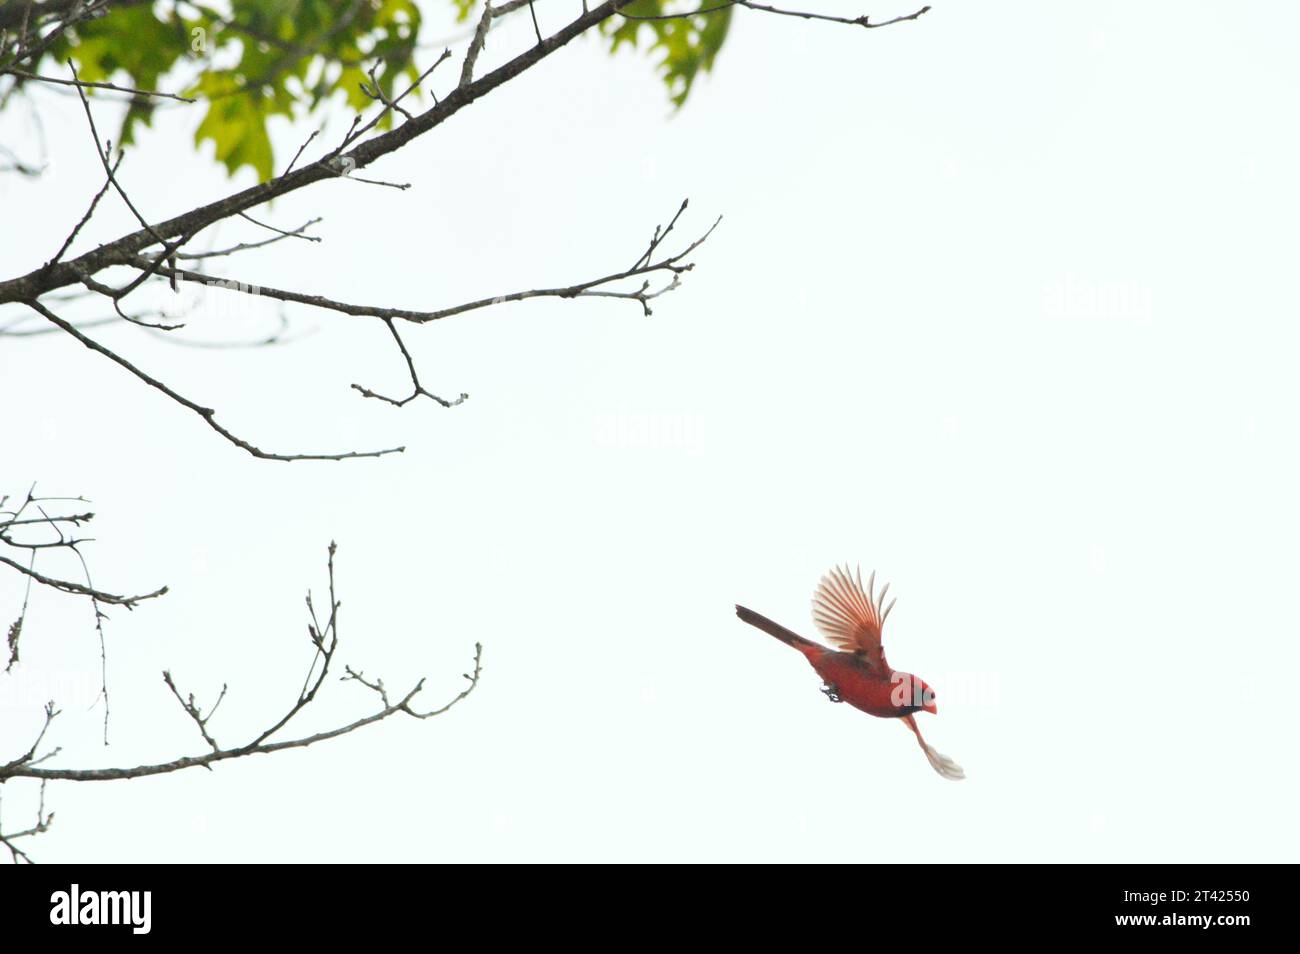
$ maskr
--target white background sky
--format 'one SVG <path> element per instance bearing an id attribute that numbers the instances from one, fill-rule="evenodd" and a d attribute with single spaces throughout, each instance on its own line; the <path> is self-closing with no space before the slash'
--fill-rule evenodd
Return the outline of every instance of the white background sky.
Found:
<path id="1" fill-rule="evenodd" d="M 340 180 L 279 201 L 263 215 L 284 227 L 321 214 L 323 243 L 286 242 L 226 263 L 225 276 L 351 300 L 424 309 L 535 286 L 571 283 L 627 265 L 686 195 L 683 239 L 726 216 L 684 283 L 645 320 L 634 304 L 600 299 L 514 304 L 408 333 L 429 387 L 473 398 L 455 410 L 362 401 L 348 384 L 399 392 L 404 370 L 379 324 L 295 307 L 296 345 L 250 352 L 179 349 L 123 327 L 100 336 L 202 402 L 254 443 L 285 451 L 409 445 L 404 457 L 336 464 L 256 462 L 104 360 L 56 336 L 0 345 L 3 491 L 85 494 L 95 501 L 95 583 L 114 592 L 171 585 L 172 593 L 108 624 L 113 746 L 98 745 L 98 652 L 87 606 L 42 592 L 32 601 L 19 672 L 0 680 L 0 759 L 27 747 L 49 694 L 65 708 L 53 731 L 61 765 L 128 765 L 169 759 L 203 747 L 158 675 L 164 667 L 204 701 L 231 683 L 214 731 L 232 745 L 273 720 L 296 692 L 308 659 L 302 593 L 323 586 L 326 543 L 338 540 L 344 660 L 398 687 L 426 674 L 430 704 L 454 694 L 480 640 L 486 669 L 478 693 L 437 721 L 390 723 L 317 748 L 141 781 L 49 787 L 54 829 L 30 846 L 40 861 L 410 860 L 1293 861 L 1297 855 L 1295 727 L 1297 508 L 1296 255 L 1298 10 L 1289 5 L 941 3 L 919 22 L 870 32 L 739 12 L 717 68 L 674 117 L 647 59 L 581 40 L 370 171 L 417 186 L 405 194 Z M 937 687 L 940 713 L 921 720 L 929 740 L 967 769 L 960 785 L 937 777 L 903 728 L 827 702 L 800 656 L 733 618 L 738 600 L 812 636 L 808 599 L 821 572 L 842 559 L 877 567 L 899 598 L 885 636 L 891 662 Z M 40 98 L 53 165 L 39 182 L 0 176 L 0 259 L 6 277 L 35 267 L 56 249 L 100 180 L 77 100 L 47 93 Z M 162 219 L 237 188 L 191 142 L 196 114 L 171 109 L 128 155 L 123 177 L 145 215 Z M 264 327 L 277 311 L 209 294 L 186 333 L 207 339 Z M 317 729 L 368 712 L 370 693 L 334 683 L 300 728 Z M 106 241 L 133 227 L 121 204 L 107 200 L 84 241 Z M 29 822 L 36 789 L 14 782 L 2 793 L 6 827 Z M 487 66 L 523 48 L 532 32 L 525 20 L 493 34 Z M 578 4 L 538 0 L 543 27 L 558 28 Z M 276 130 L 281 165 L 313 127 Z M 12 577 L 0 581 L 6 626 L 22 596 Z M 19 143 L 26 121 L 11 108 L 0 133 Z M 219 242 L 263 237 L 252 227 L 224 226 Z M 911 10 L 855 5 L 878 17 Z"/>

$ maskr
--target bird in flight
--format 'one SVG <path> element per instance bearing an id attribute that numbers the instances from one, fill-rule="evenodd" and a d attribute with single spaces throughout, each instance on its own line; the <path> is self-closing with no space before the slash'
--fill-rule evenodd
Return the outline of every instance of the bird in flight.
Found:
<path id="1" fill-rule="evenodd" d="M 835 649 L 811 641 L 741 605 L 735 606 L 738 617 L 801 652 L 825 683 L 822 690 L 832 702 L 844 702 L 875 717 L 900 719 L 915 735 L 931 766 L 945 779 L 962 780 L 966 775 L 959 765 L 926 743 L 914 719 L 913 712 L 937 713 L 933 690 L 918 677 L 891 669 L 886 660 L 881 641 L 883 625 L 895 601 L 884 607 L 888 584 L 876 595 L 874 570 L 864 589 L 860 573 L 837 567 L 822 577 L 812 600 L 814 623 Z"/>

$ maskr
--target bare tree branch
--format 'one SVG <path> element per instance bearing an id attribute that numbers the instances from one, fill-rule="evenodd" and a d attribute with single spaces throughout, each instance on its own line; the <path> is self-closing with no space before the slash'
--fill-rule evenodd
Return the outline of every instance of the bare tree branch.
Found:
<path id="1" fill-rule="evenodd" d="M 67 499 L 84 504 L 84 498 L 53 498 L 36 496 L 34 487 L 28 491 L 20 505 L 15 509 L 5 509 L 7 497 L 0 498 L 0 546 L 28 552 L 29 559 L 26 564 L 0 550 L 0 563 L 13 569 L 37 584 L 72 595 L 86 597 L 99 603 L 134 609 L 138 603 L 164 595 L 168 591 L 166 586 L 147 593 L 132 595 L 118 595 L 96 588 L 90 584 L 47 575 L 34 569 L 34 559 L 38 550 L 62 549 L 74 553 L 85 564 L 78 547 L 87 540 L 65 537 L 59 526 L 78 527 L 93 520 L 94 514 L 89 512 L 45 514 L 42 505 L 52 501 Z M 20 539 L 15 534 L 21 531 L 42 528 L 53 531 L 55 537 L 36 540 Z M 24 516 L 32 510 L 40 510 L 40 516 Z"/>
<path id="2" fill-rule="evenodd" d="M 88 336 L 73 324 L 59 317 L 39 302 L 33 301 L 28 303 L 31 308 L 80 342 L 89 349 L 104 356 L 125 369 L 142 381 L 200 417 L 215 431 L 227 440 L 255 457 L 268 460 L 286 461 L 307 460 L 340 460 L 354 458 L 377 457 L 405 451 L 404 446 L 370 451 L 350 451 L 331 453 L 283 454 L 266 451 L 241 438 L 219 423 L 215 417 L 215 410 L 201 405 L 185 397 L 161 381 L 138 368 L 132 363 Z"/>
<path id="3" fill-rule="evenodd" d="M 0 283 L 0 303 L 30 301 L 53 290 L 81 282 L 82 275 L 92 275 L 111 265 L 125 264 L 150 245 L 179 236 L 193 236 L 214 223 L 320 181 L 339 177 L 342 168 L 360 169 L 429 132 L 465 107 L 527 70 L 633 0 L 609 0 L 573 21 L 555 34 L 476 81 L 457 88 L 429 110 L 387 132 L 356 144 L 347 153 L 335 152 L 281 176 L 109 242 L 48 270 L 39 270 Z"/>
<path id="4" fill-rule="evenodd" d="M 0 70 L 0 75 L 11 75 L 24 80 L 74 87 L 80 90 L 90 88 L 125 93 L 141 97 L 153 96 L 188 103 L 195 103 L 196 99 L 166 92 L 146 90 L 137 88 L 120 86 L 112 83 L 83 81 L 76 78 L 70 80 L 54 77 L 42 76 L 11 68 Z"/>
<path id="5" fill-rule="evenodd" d="M 448 48 L 403 91 L 395 95 L 385 93 L 376 62 L 361 88 L 379 107 L 368 119 L 358 114 L 340 145 L 300 167 L 297 162 L 316 136 L 309 137 L 281 176 L 158 223 L 146 219 L 129 196 L 98 134 L 84 84 L 73 69 L 71 82 L 82 104 L 108 187 L 114 188 L 142 228 L 64 261 L 69 246 L 98 205 L 103 189 L 58 252 L 40 269 L 0 283 L 0 303 L 23 303 L 60 330 L 202 418 L 214 430 L 232 444 L 257 457 L 275 460 L 334 460 L 398 453 L 403 447 L 330 453 L 285 453 L 260 448 L 217 422 L 215 410 L 198 404 L 85 332 L 85 328 L 56 315 L 42 297 L 76 283 L 109 299 L 118 317 L 153 332 L 170 332 L 182 327 L 124 311 L 120 302 L 152 276 L 166 276 L 177 290 L 179 280 L 227 288 L 283 301 L 383 320 L 407 367 L 412 391 L 404 397 L 391 397 L 354 383 L 359 394 L 400 406 L 424 395 L 446 408 L 455 406 L 466 398 L 443 399 L 424 387 L 395 320 L 424 323 L 505 303 L 543 297 L 599 297 L 635 301 L 649 316 L 653 299 L 678 287 L 681 275 L 693 267 L 684 260 L 710 233 L 677 254 L 655 258 L 657 247 L 676 222 L 675 218 L 634 266 L 571 285 L 523 290 L 433 310 L 417 310 L 338 301 L 324 296 L 236 282 L 178 266 L 178 261 L 202 261 L 256 248 L 274 241 L 242 242 L 221 251 L 188 254 L 180 250 L 204 230 L 236 215 L 285 237 L 319 240 L 301 228 L 289 232 L 253 218 L 251 211 L 273 199 L 334 177 L 403 189 L 409 184 L 362 178 L 355 173 L 431 131 L 465 107 L 534 66 L 578 36 L 619 13 L 633 0 L 608 0 L 582 13 L 548 38 L 542 34 L 533 10 L 535 45 L 476 80 L 473 71 L 494 20 L 533 5 L 529 0 L 484 4 L 455 89 L 424 112 L 415 113 L 402 104 L 452 54 Z M 697 15 L 736 5 L 767 13 L 873 27 L 919 18 L 928 8 L 875 24 L 864 16 L 851 19 L 775 7 L 747 0 L 738 0 L 674 16 Z M 116 288 L 96 276 L 119 265 L 133 268 L 135 276 Z M 40 12 L 73 18 L 82 14 L 72 7 L 46 4 Z M 403 121 L 387 132 L 371 135 L 381 121 L 396 114 Z M 663 273 L 669 280 L 652 288 L 653 273 Z M 621 288 L 620 283 L 639 279 L 639 285 Z"/>
<path id="6" fill-rule="evenodd" d="M 927 5 L 909 14 L 871 23 L 871 18 L 866 15 L 851 18 L 808 11 L 780 8 L 746 0 L 723 0 L 689 11 L 652 15 L 634 15 L 620 11 L 619 15 L 625 19 L 636 21 L 662 21 L 684 19 L 707 15 L 736 7 L 741 7 L 762 13 L 864 27 L 870 29 L 885 27 L 899 23 L 917 20 L 932 8 Z"/>
<path id="7" fill-rule="evenodd" d="M 425 396 L 444 407 L 449 408 L 462 403 L 469 398 L 468 393 L 461 393 L 458 398 L 450 401 L 428 391 L 420 383 L 415 362 L 391 318 L 383 319 L 407 366 L 411 384 L 413 389 L 410 395 L 400 399 L 396 399 L 380 394 L 355 383 L 350 386 L 365 397 L 379 400 L 400 407 L 421 396 Z"/>
<path id="8" fill-rule="evenodd" d="M 243 744 L 228 746 L 219 743 L 208 724 L 226 693 L 225 686 L 211 709 L 204 714 L 191 696 L 182 696 L 169 671 L 162 674 L 166 686 L 198 728 L 209 750 L 198 754 L 131 767 L 86 769 L 45 767 L 44 763 L 58 755 L 57 749 L 41 753 L 42 744 L 58 712 L 53 703 L 47 704 L 44 724 L 35 742 L 15 759 L 0 765 L 0 784 L 19 778 L 89 782 L 140 778 L 198 767 L 210 768 L 217 763 L 243 757 L 305 747 L 342 736 L 401 714 L 422 721 L 443 714 L 469 696 L 477 686 L 482 674 L 482 645 L 476 643 L 471 671 L 463 675 L 466 685 L 446 703 L 429 710 L 418 709 L 415 703 L 426 682 L 421 678 L 397 698 L 390 698 L 381 681 L 367 680 L 362 673 L 347 667 L 341 681 L 356 681 L 381 695 L 379 709 L 331 729 L 280 741 L 271 740 L 318 697 L 339 644 L 338 631 L 339 607 L 333 571 L 335 544 L 329 546 L 329 591 L 330 609 L 322 622 L 308 599 L 309 617 L 308 633 L 313 649 L 306 682 L 286 710 L 265 729 Z"/>
<path id="9" fill-rule="evenodd" d="M 660 235 L 658 228 L 650 245 L 633 266 L 568 286 L 534 289 L 483 298 L 437 310 L 425 311 L 342 302 L 324 296 L 229 280 L 188 269 L 164 267 L 158 268 L 158 274 L 164 277 L 176 276 L 186 282 L 226 288 L 235 292 L 321 308 L 352 316 L 402 320 L 421 324 L 496 305 L 542 297 L 573 298 L 585 296 L 623 298 L 640 302 L 646 315 L 652 313 L 645 303 L 677 285 L 675 281 L 656 292 L 648 292 L 646 284 L 639 290 L 622 292 L 601 288 L 612 283 L 662 272 L 677 276 L 694 269 L 693 263 L 682 261 L 706 241 L 720 222 L 720 218 L 702 235 L 676 254 L 652 261 L 652 257 L 689 204 L 684 202 L 673 219 Z M 157 264 L 156 259 L 137 256 L 128 263 L 139 269 L 151 268 Z"/>
<path id="10" fill-rule="evenodd" d="M 103 606 L 122 606 L 131 611 L 140 602 L 161 596 L 168 591 L 165 586 L 150 593 L 125 596 L 98 589 L 93 584 L 88 564 L 80 546 L 90 540 L 65 534 L 65 530 L 88 524 L 95 516 L 89 512 L 65 512 L 56 508 L 54 504 L 85 503 L 84 498 L 37 497 L 33 486 L 16 509 L 6 509 L 8 497 L 0 498 L 0 565 L 7 566 L 25 577 L 23 603 L 18 616 L 10 626 L 7 635 L 8 660 L 4 672 L 12 672 L 20 657 L 20 644 L 28 614 L 32 584 L 89 600 L 100 651 L 100 697 L 104 703 L 103 727 L 104 743 L 108 742 L 110 698 L 107 674 L 107 651 L 103 622 L 107 619 Z M 48 575 L 36 569 L 37 555 L 70 553 L 80 567 L 84 583 Z M 2 551 L 5 547 L 27 556 L 25 563 Z M 37 531 L 45 531 L 45 537 L 32 539 L 25 535 Z M 26 516 L 32 510 L 38 515 Z"/>
<path id="11" fill-rule="evenodd" d="M 31 857 L 22 849 L 15 844 L 19 840 L 40 835 L 48 830 L 54 819 L 54 813 L 45 811 L 45 793 L 46 783 L 42 781 L 39 791 L 39 799 L 35 823 L 27 829 L 16 831 L 4 831 L 3 820 L 0 816 L 0 844 L 10 851 L 12 864 L 24 863 L 29 864 L 33 863 Z"/>
<path id="12" fill-rule="evenodd" d="M 49 0 L 39 4 L 27 4 L 20 14 L 15 3 L 0 11 L 0 27 L 12 24 L 17 17 L 21 17 L 15 51 L 7 62 L 0 63 L 0 70 L 7 71 L 17 64 L 26 61 L 36 62 L 49 47 L 69 30 L 81 22 L 99 15 L 107 9 L 110 3 L 119 8 L 139 4 L 149 0 Z M 54 27 L 42 37 L 39 33 L 39 25 L 54 23 Z M 29 16 L 33 10 L 36 14 L 35 20 Z M 5 13 L 11 16 L 7 24 Z M 35 42 L 27 42 L 35 36 Z"/>

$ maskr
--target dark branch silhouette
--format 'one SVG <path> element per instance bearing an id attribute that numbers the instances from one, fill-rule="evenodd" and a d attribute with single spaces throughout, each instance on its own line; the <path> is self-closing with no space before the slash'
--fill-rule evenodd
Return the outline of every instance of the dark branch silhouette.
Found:
<path id="1" fill-rule="evenodd" d="M 14 779 L 91 782 L 141 778 L 198 767 L 211 768 L 218 763 L 244 757 L 301 748 L 346 735 L 398 715 L 425 721 L 443 714 L 470 695 L 477 686 L 482 674 L 482 645 L 476 643 L 471 669 L 463 675 L 465 686 L 449 700 L 431 709 L 417 707 L 417 699 L 424 690 L 425 678 L 420 678 L 398 693 L 390 693 L 382 678 L 372 678 L 346 665 L 340 681 L 357 683 L 376 695 L 379 708 L 332 728 L 311 734 L 280 738 L 292 721 L 316 700 L 331 672 L 339 646 L 339 601 L 336 587 L 335 566 L 336 545 L 331 543 L 327 551 L 328 607 L 319 614 L 309 591 L 306 603 L 309 617 L 307 629 L 312 651 L 305 679 L 285 710 L 268 721 L 267 728 L 236 744 L 222 744 L 210 723 L 230 688 L 224 684 L 206 711 L 192 693 L 182 693 L 170 671 L 161 673 L 164 683 L 202 739 L 204 751 L 137 766 L 93 769 L 49 765 L 60 755 L 60 749 L 45 743 L 60 712 L 53 700 L 45 706 L 43 724 L 30 746 L 8 762 L 0 762 L 0 787 Z M 0 843 L 9 849 L 14 861 L 31 861 L 13 842 L 46 831 L 54 816 L 45 814 L 43 787 L 37 824 L 21 831 L 6 831 L 0 817 Z"/>
<path id="2" fill-rule="evenodd" d="M 250 213 L 273 199 L 330 179 L 347 178 L 362 184 L 408 188 L 408 184 L 361 177 L 356 173 L 440 126 L 450 117 L 528 70 L 575 39 L 620 13 L 633 0 L 608 0 L 583 12 L 550 36 L 544 36 L 534 14 L 535 43 L 499 67 L 475 79 L 475 69 L 494 21 L 532 4 L 527 0 L 511 0 L 485 5 L 464 54 L 454 88 L 421 113 L 403 105 L 415 90 L 433 81 L 438 67 L 454 55 L 447 48 L 400 93 L 385 94 L 374 64 L 360 89 L 376 106 L 369 117 L 358 114 L 341 143 L 300 164 L 317 135 L 309 137 L 281 176 L 158 222 L 145 213 L 122 182 L 119 165 L 97 131 L 89 93 L 141 93 L 109 84 L 83 82 L 69 63 L 69 78 L 39 75 L 23 66 L 36 58 L 60 32 L 107 7 L 103 1 L 86 6 L 51 0 L 31 8 L 43 32 L 36 31 L 30 18 L 12 13 L 0 25 L 19 37 L 7 60 L 0 60 L 0 72 L 25 83 L 53 83 L 74 88 L 81 102 L 105 181 L 60 249 L 40 268 L 0 282 L 0 305 L 18 305 L 194 414 L 229 443 L 254 456 L 275 461 L 336 460 L 401 453 L 405 447 L 319 452 L 288 452 L 266 449 L 218 422 L 216 410 L 189 399 L 160 376 L 127 360 L 115 349 L 87 334 L 88 327 L 59 316 L 48 295 L 77 286 L 106 299 L 116 317 L 153 333 L 173 332 L 183 325 L 157 321 L 157 314 L 130 311 L 129 297 L 148 280 L 187 281 L 383 321 L 406 366 L 412 391 L 396 399 L 359 383 L 352 386 L 360 395 L 401 407 L 422 396 L 447 409 L 464 402 L 468 394 L 445 399 L 423 384 L 396 321 L 420 324 L 497 305 L 539 297 L 624 299 L 637 302 L 649 316 L 651 300 L 677 287 L 681 276 L 693 266 L 682 260 L 701 245 L 708 232 L 676 254 L 655 258 L 660 243 L 678 221 L 676 216 L 633 267 L 574 284 L 500 294 L 457 305 L 428 310 L 343 302 L 307 292 L 242 283 L 179 264 L 241 254 L 285 237 L 309 238 L 304 227 L 288 231 L 255 219 Z M 68 258 L 73 241 L 111 188 L 141 225 L 138 230 Z M 214 224 L 238 218 L 275 232 L 275 237 L 202 253 L 187 252 L 185 247 Z M 873 27 L 917 19 L 929 8 L 883 22 L 797 11 L 740 0 L 667 16 L 697 16 L 735 5 L 757 12 Z M 105 280 L 123 266 L 132 274 L 118 285 Z M 671 276 L 662 286 L 652 287 L 650 279 L 657 272 Z M 399 120 L 388 132 L 376 133 L 380 121 Z M 619 287 L 620 282 L 640 279 L 638 287 Z"/>

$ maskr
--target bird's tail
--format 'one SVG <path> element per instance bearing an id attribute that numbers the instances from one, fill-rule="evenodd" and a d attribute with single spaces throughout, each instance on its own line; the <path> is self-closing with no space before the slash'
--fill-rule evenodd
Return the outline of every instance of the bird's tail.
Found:
<path id="1" fill-rule="evenodd" d="M 950 758 L 934 749 L 924 740 L 913 716 L 909 714 L 903 717 L 903 721 L 915 735 L 930 764 L 935 771 L 943 777 L 950 780 L 965 780 L 964 770 Z"/>
<path id="2" fill-rule="evenodd" d="M 735 608 L 738 618 L 802 652 L 809 659 L 817 658 L 825 653 L 827 649 L 819 644 L 798 635 L 792 631 L 761 615 L 743 606 L 737 604 Z"/>

